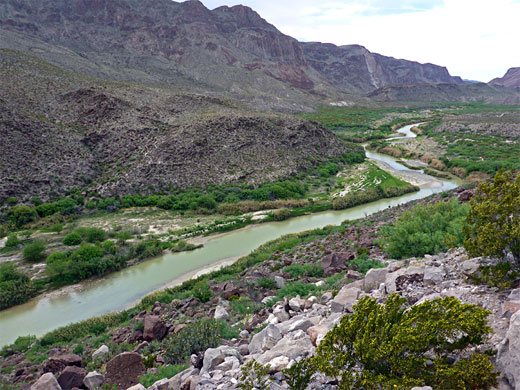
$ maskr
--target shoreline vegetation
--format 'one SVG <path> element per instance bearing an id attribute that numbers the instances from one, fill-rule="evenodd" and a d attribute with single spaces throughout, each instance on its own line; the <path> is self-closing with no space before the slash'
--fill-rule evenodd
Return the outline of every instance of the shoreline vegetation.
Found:
<path id="1" fill-rule="evenodd" d="M 341 188 L 346 182 L 338 175 L 342 170 L 360 163 L 365 159 L 359 153 L 339 161 L 332 161 L 315 169 L 314 177 L 301 177 L 299 181 L 287 181 L 265 184 L 256 189 L 242 188 L 242 197 L 252 197 L 252 200 L 239 200 L 233 203 L 228 202 L 233 195 L 238 200 L 237 191 L 226 196 L 214 194 L 227 189 L 216 189 L 210 194 L 197 190 L 179 194 L 143 197 L 137 195 L 97 200 L 97 209 L 109 215 L 129 207 L 151 207 L 170 211 L 176 207 L 188 207 L 201 206 L 194 215 L 216 214 L 222 216 L 207 224 L 196 224 L 163 234 L 144 234 L 144 232 L 123 230 L 117 225 L 106 231 L 100 228 L 88 227 L 73 228 L 82 218 L 82 211 L 90 209 L 83 195 L 72 196 L 50 203 L 43 203 L 33 199 L 33 206 L 11 202 L 11 207 L 4 215 L 4 220 L 12 230 L 7 230 L 4 224 L 4 234 L 7 238 L 5 247 L 0 249 L 0 255 L 17 255 L 21 270 L 11 266 L 4 266 L 0 271 L 0 281 L 5 285 L 0 296 L 0 310 L 23 303 L 39 295 L 92 278 L 97 278 L 163 254 L 167 251 L 174 252 L 188 251 L 202 247 L 184 241 L 190 238 L 227 232 L 258 223 L 280 221 L 299 216 L 329 210 L 341 210 L 380 199 L 393 197 L 420 190 L 419 188 L 396 178 L 372 165 L 368 171 L 373 182 L 366 188 L 340 196 L 331 196 L 333 191 Z M 23 270 L 29 264 L 41 264 L 45 264 L 45 273 L 29 279 Z M 103 216 L 94 214 L 83 217 L 89 219 Z M 182 197 L 192 197 L 191 206 Z M 312 187 L 313 195 L 308 196 Z"/>

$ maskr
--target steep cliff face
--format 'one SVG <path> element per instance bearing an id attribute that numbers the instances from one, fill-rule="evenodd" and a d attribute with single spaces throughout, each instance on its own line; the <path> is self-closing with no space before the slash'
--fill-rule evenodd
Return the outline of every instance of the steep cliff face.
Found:
<path id="1" fill-rule="evenodd" d="M 302 45 L 308 64 L 317 71 L 332 84 L 349 92 L 367 93 L 388 85 L 401 84 L 440 83 L 463 83 L 459 77 L 452 77 L 446 68 L 431 64 L 425 64 L 383 56 L 369 51 L 362 46 L 356 45 L 338 46 L 331 44 L 325 44 L 317 42 L 302 43 Z"/>
<path id="2" fill-rule="evenodd" d="M 515 88 L 520 88 L 520 67 L 516 67 L 514 68 L 510 68 L 503 77 L 499 78 L 496 78 L 490 81 L 490 84 L 503 86 Z"/>
<path id="3" fill-rule="evenodd" d="M 348 94 L 362 95 L 389 84 L 425 82 L 430 83 L 456 83 L 457 79 L 451 77 L 445 68 L 429 64 L 424 65 L 377 55 L 360 46 L 337 46 L 318 43 L 301 43 L 279 31 L 246 6 L 221 7 L 209 11 L 200 1 L 175 2 L 167 0 L 42 0 L 37 2 L 30 0 L 4 0 L 0 6 L 0 47 L 31 52 L 44 60 L 73 71 L 103 78 L 172 85 L 185 89 L 197 89 L 235 97 L 256 107 L 295 110 L 307 109 L 327 99 L 345 98 L 357 100 Z"/>

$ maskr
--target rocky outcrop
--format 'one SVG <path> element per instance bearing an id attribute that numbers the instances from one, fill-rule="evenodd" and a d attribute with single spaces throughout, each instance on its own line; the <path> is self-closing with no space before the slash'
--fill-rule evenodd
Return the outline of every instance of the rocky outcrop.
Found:
<path id="1" fill-rule="evenodd" d="M 499 368 L 504 374 L 512 387 L 516 390 L 520 389 L 520 311 L 516 311 L 511 317 L 505 339 L 501 343 L 498 348 L 497 360 L 497 364 Z"/>
<path id="2" fill-rule="evenodd" d="M 168 331 L 166 326 L 159 316 L 151 315 L 147 315 L 144 320 L 143 338 L 145 341 L 162 340 L 166 335 Z"/>
<path id="3" fill-rule="evenodd" d="M 516 67 L 514 68 L 510 68 L 503 77 L 499 78 L 496 78 L 490 81 L 489 84 L 498 85 L 508 87 L 516 88 L 520 88 L 520 67 Z"/>

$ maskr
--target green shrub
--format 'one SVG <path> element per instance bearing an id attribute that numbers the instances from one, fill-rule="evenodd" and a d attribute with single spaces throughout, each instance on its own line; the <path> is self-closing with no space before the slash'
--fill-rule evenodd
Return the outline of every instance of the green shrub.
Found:
<path id="1" fill-rule="evenodd" d="M 324 273 L 323 267 L 319 264 L 306 264 L 302 265 L 298 264 L 294 264 L 286 267 L 283 272 L 290 274 L 292 278 L 297 279 L 303 276 L 314 277 L 323 277 Z"/>
<path id="2" fill-rule="evenodd" d="M 154 383 L 159 380 L 165 378 L 169 379 L 188 368 L 188 365 L 181 364 L 179 365 L 175 365 L 157 366 L 157 372 L 153 373 L 148 373 L 144 375 L 139 378 L 139 383 L 148 388 Z"/>
<path id="3" fill-rule="evenodd" d="M 80 234 L 76 232 L 72 232 L 65 236 L 62 242 L 64 245 L 71 246 L 80 245 L 83 240 Z"/>
<path id="4" fill-rule="evenodd" d="M 30 346 L 34 344 L 36 341 L 36 336 L 28 335 L 30 336 L 21 336 L 17 338 L 13 344 L 4 346 L 0 352 L 1 357 L 2 356 L 7 356 L 7 349 L 11 349 L 15 352 L 24 352 L 28 350 Z"/>
<path id="5" fill-rule="evenodd" d="M 249 314 L 259 312 L 262 306 L 258 304 L 250 299 L 245 297 L 241 297 L 237 299 L 230 300 L 230 304 L 231 312 L 239 314 L 240 317 L 243 317 Z"/>
<path id="6" fill-rule="evenodd" d="M 23 255 L 24 259 L 25 259 L 31 262 L 36 262 L 42 260 L 44 257 L 44 252 L 46 248 L 45 244 L 43 242 L 37 241 L 24 246 Z"/>
<path id="7" fill-rule="evenodd" d="M 448 202 L 441 201 L 427 206 L 418 205 L 411 211 L 404 212 L 394 223 L 384 226 L 381 230 L 379 243 L 390 257 L 400 259 L 415 256 L 423 256 L 427 254 L 435 254 L 448 249 L 452 246 L 461 245 L 464 239 L 463 228 L 468 212 L 468 205 L 459 203 L 456 199 Z"/>
<path id="8" fill-rule="evenodd" d="M 290 282 L 285 284 L 285 286 L 277 291 L 276 295 L 279 299 L 283 299 L 285 297 L 294 297 L 299 295 L 302 298 L 307 296 L 314 291 L 319 290 L 317 286 L 311 283 L 304 283 L 297 281 L 293 281 L 295 282 Z"/>
<path id="9" fill-rule="evenodd" d="M 281 209 L 273 211 L 272 214 L 274 220 L 277 221 L 283 221 L 291 217 L 291 212 L 289 209 L 285 208 L 281 208 Z"/>
<path id="10" fill-rule="evenodd" d="M 0 310 L 19 304 L 23 303 L 35 295 L 36 290 L 32 282 L 28 276 L 17 270 L 15 264 L 11 262 L 0 263 Z"/>
<path id="11" fill-rule="evenodd" d="M 36 221 L 37 217 L 37 214 L 35 209 L 31 207 L 27 206 L 14 206 L 9 212 L 9 219 L 15 226 L 19 228 L 29 223 Z"/>
<path id="12" fill-rule="evenodd" d="M 249 362 L 242 366 L 241 371 L 242 374 L 238 384 L 237 383 L 238 388 L 245 390 L 267 390 L 271 389 L 271 380 L 269 376 L 269 368 L 261 365 L 254 359 L 249 361 Z"/>
<path id="13" fill-rule="evenodd" d="M 106 238 L 106 233 L 103 229 L 97 228 L 88 228 L 85 233 L 85 240 L 90 243 L 101 242 L 105 240 Z"/>
<path id="14" fill-rule="evenodd" d="M 483 284 L 501 289 L 514 288 L 518 277 L 520 273 L 518 268 L 514 269 L 510 262 L 499 262 L 498 264 L 491 266 L 479 266 L 479 275 L 469 277 L 476 283 Z"/>
<path id="15" fill-rule="evenodd" d="M 276 288 L 277 285 L 275 279 L 270 277 L 261 277 L 256 280 L 256 283 L 260 288 L 269 289 L 271 290 Z"/>
<path id="16" fill-rule="evenodd" d="M 16 234 L 15 235 L 14 233 L 9 235 L 5 244 L 5 247 L 8 248 L 12 248 L 16 247 L 21 244 L 21 242 L 18 238 Z"/>
<path id="17" fill-rule="evenodd" d="M 166 342 L 166 349 L 164 355 L 166 362 L 170 364 L 184 364 L 191 355 L 205 351 L 208 348 L 214 348 L 220 344 L 220 326 L 218 321 L 205 319 L 189 324 L 183 330 L 169 338 Z"/>
<path id="18" fill-rule="evenodd" d="M 495 175 L 493 183 L 481 183 L 475 195 L 470 202 L 470 208 L 468 216 L 468 225 L 464 230 L 466 237 L 464 245 L 470 255 L 475 256 L 498 256 L 502 257 L 510 253 L 518 263 L 520 259 L 520 173 L 514 179 L 512 173 L 501 170 Z"/>
<path id="19" fill-rule="evenodd" d="M 349 267 L 353 267 L 357 271 L 365 275 L 370 269 L 377 268 L 383 268 L 386 266 L 378 260 L 373 259 L 369 259 L 367 254 L 359 256 L 353 260 L 351 260 L 348 264 Z"/>
<path id="20" fill-rule="evenodd" d="M 192 291 L 193 292 L 193 296 L 198 299 L 203 303 L 207 302 L 211 299 L 212 293 L 207 280 L 202 280 L 195 284 Z"/>
<path id="21" fill-rule="evenodd" d="M 416 386 L 430 386 L 437 389 L 487 389 L 496 384 L 496 373 L 488 355 L 472 352 L 472 348 L 483 343 L 484 339 L 491 329 L 487 324 L 487 316 L 491 313 L 474 305 L 460 303 L 454 296 L 433 300 L 408 308 L 404 305 L 408 300 L 393 293 L 384 305 L 378 305 L 375 299 L 362 298 L 354 308 L 354 314 L 343 317 L 339 325 L 329 332 L 320 344 L 311 366 L 323 373 L 338 380 L 340 388 L 374 390 L 379 389 L 410 388 Z M 461 356 L 455 362 L 452 356 Z"/>
<path id="22" fill-rule="evenodd" d="M 74 347 L 73 352 L 75 354 L 81 355 L 82 354 L 84 350 L 84 346 L 81 344 L 79 344 Z"/>

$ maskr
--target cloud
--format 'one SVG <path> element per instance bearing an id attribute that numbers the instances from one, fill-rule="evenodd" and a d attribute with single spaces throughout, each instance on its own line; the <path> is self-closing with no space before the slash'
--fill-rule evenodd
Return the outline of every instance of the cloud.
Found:
<path id="1" fill-rule="evenodd" d="M 303 41 L 317 41 L 334 43 L 338 45 L 351 44 L 360 44 L 374 52 L 395 57 L 447 66 L 451 74 L 484 81 L 503 75 L 509 67 L 520 66 L 520 52 L 517 48 L 518 30 L 518 20 L 520 16 L 520 0 L 410 0 L 344 0 L 201 0 L 209 9 L 224 5 L 244 4 L 254 9 L 264 18 L 284 33 Z"/>

